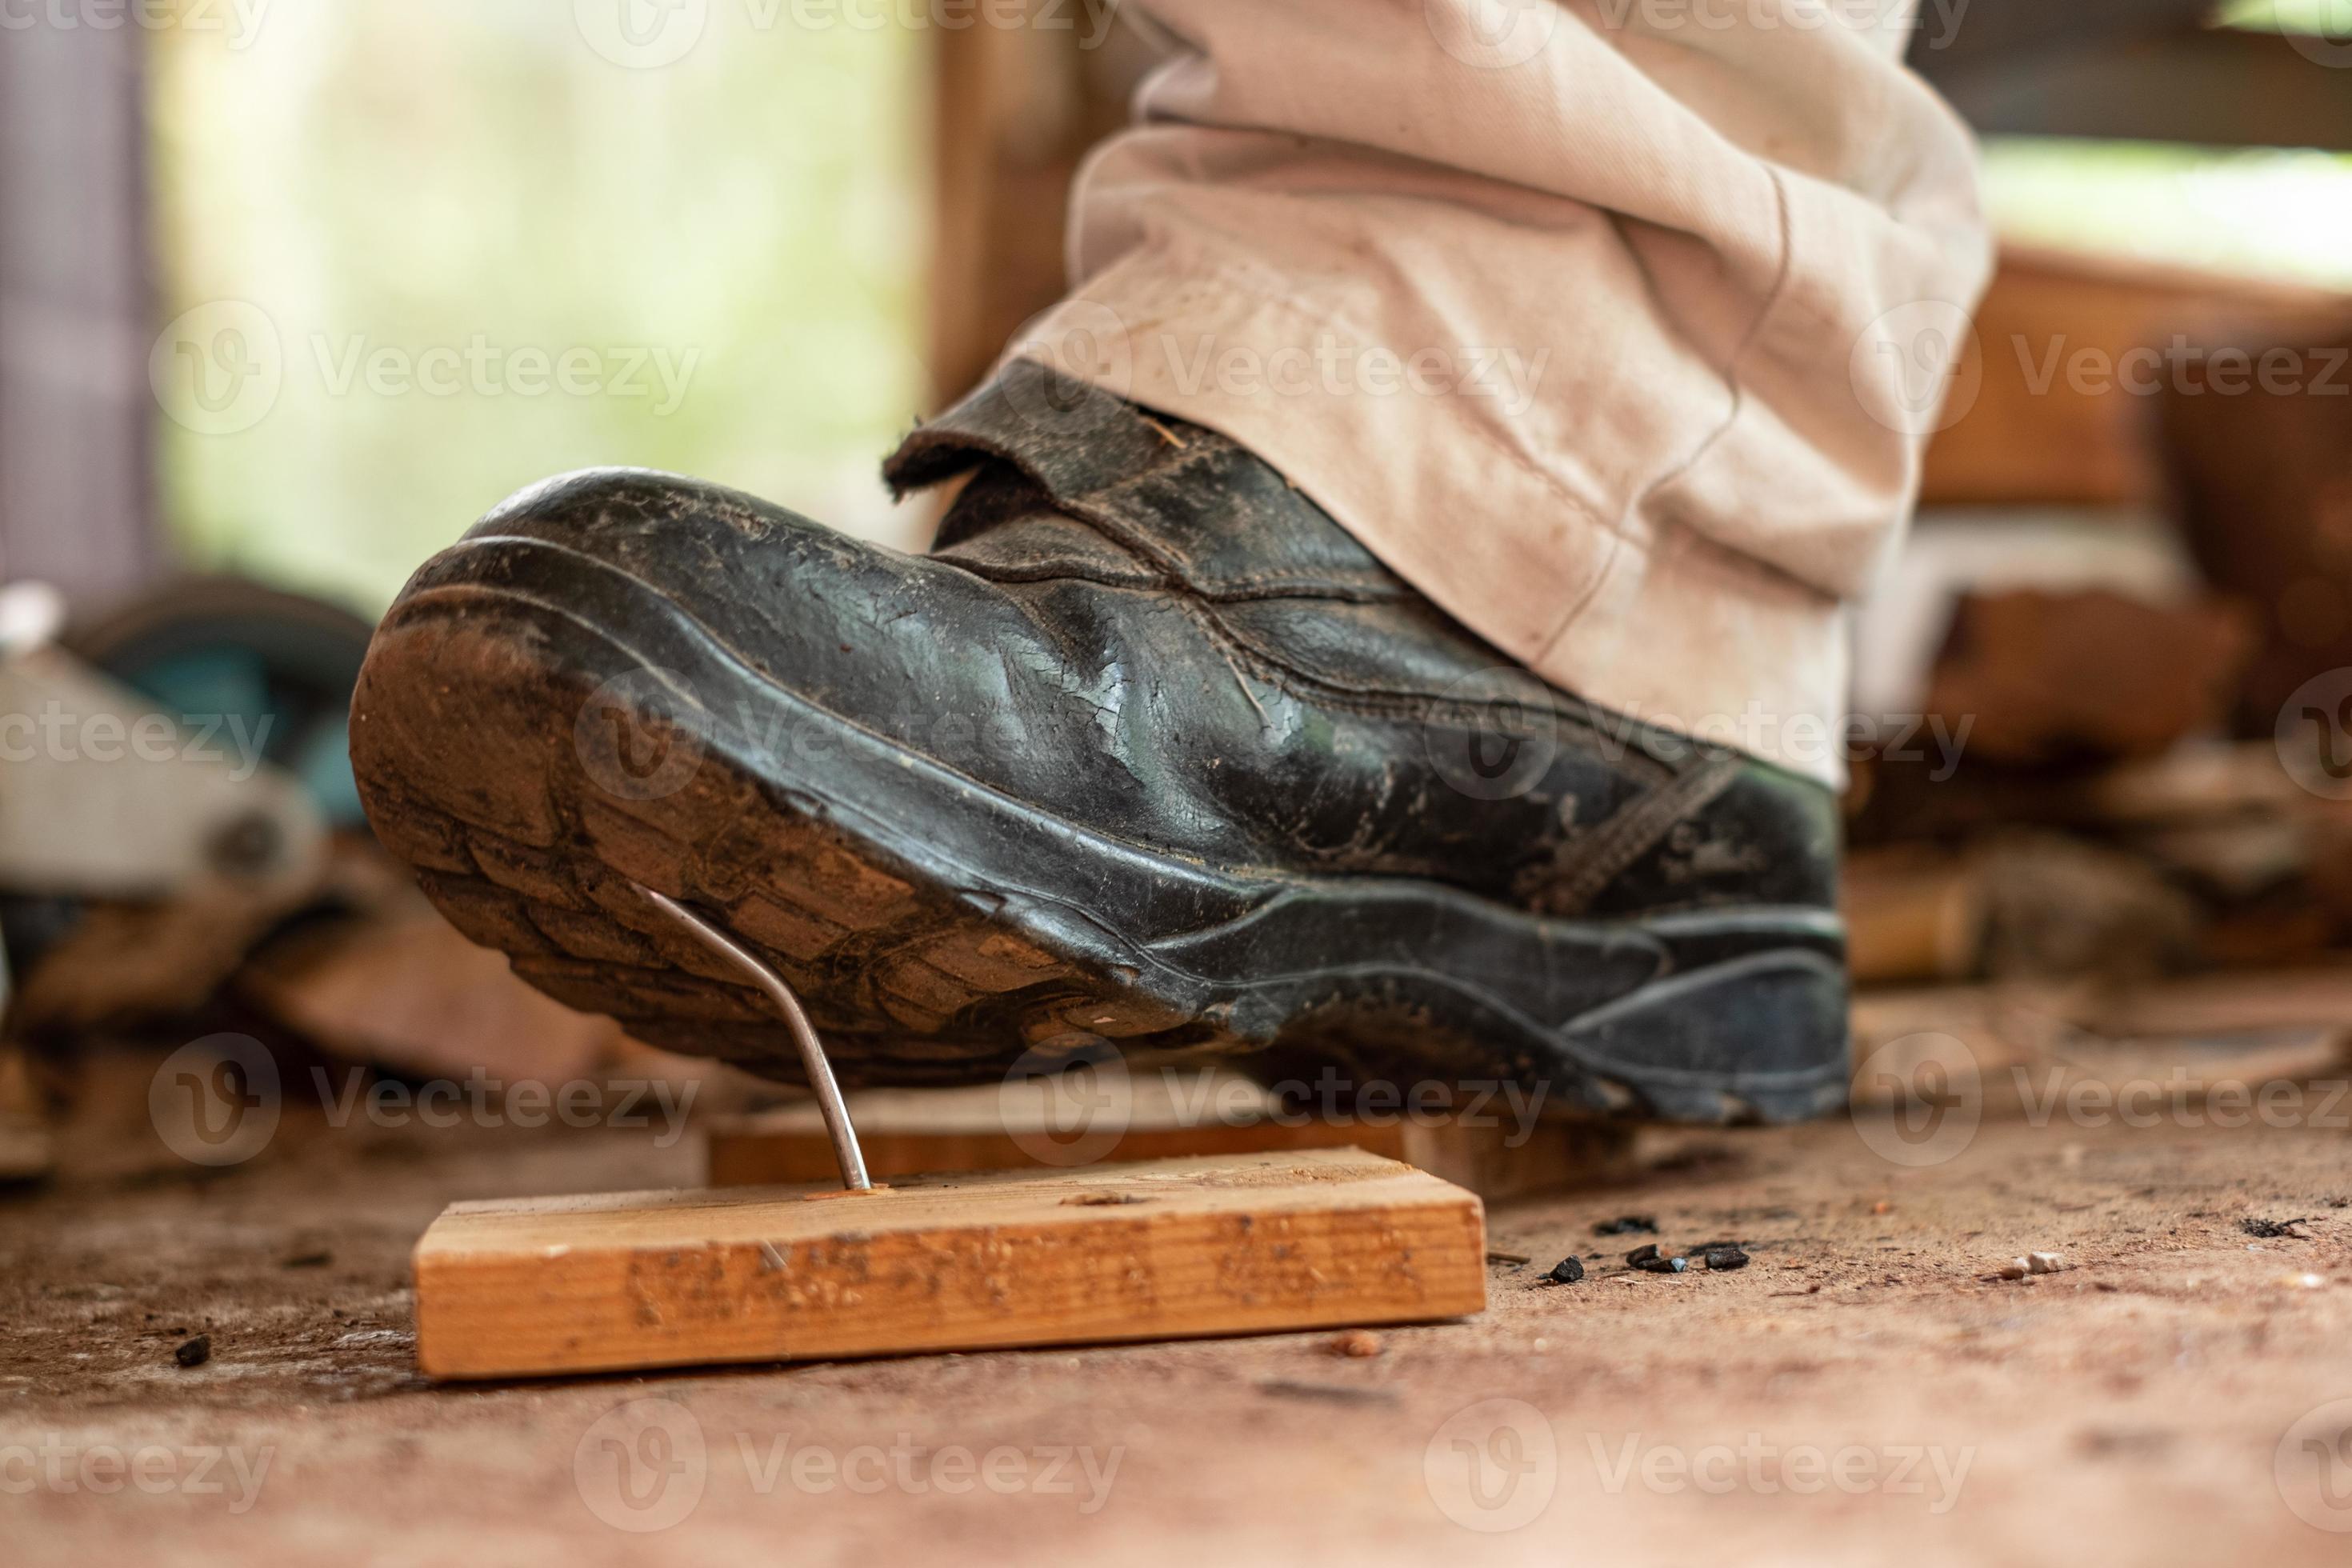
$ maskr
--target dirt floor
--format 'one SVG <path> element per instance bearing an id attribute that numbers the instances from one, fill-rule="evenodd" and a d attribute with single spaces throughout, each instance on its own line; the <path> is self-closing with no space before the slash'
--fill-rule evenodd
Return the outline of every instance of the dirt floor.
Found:
<path id="1" fill-rule="evenodd" d="M 1880 1158 L 1850 1123 L 1649 1137 L 1637 1180 L 1492 1210 L 1490 1246 L 1535 1261 L 1491 1265 L 1491 1307 L 1477 1320 L 1381 1331 L 1376 1354 L 1339 1355 L 1329 1334 L 436 1388 L 415 1374 L 407 1250 L 446 1201 L 690 1183 L 699 1172 L 694 1138 L 657 1150 L 644 1133 L 338 1128 L 294 1109 L 260 1157 L 215 1173 L 186 1166 L 147 1133 L 142 1095 L 98 1093 L 68 1137 L 56 1180 L 0 1196 L 0 1558 L 17 1565 L 155 1561 L 236 1563 L 860 1562 L 1439 1562 L 1457 1557 L 1748 1563 L 2344 1562 L 2351 1547 L 2352 1346 L 2352 1173 L 2342 1106 L 2314 1095 L 2300 1126 L 2223 1130 L 2169 1114 L 2145 1127 L 1997 1103 L 1956 1158 L 1910 1169 Z M 1627 1274 L 1622 1254 L 1650 1237 L 1594 1238 L 1597 1221 L 1652 1214 L 1670 1247 L 1737 1237 L 1754 1258 L 1738 1273 Z M 1983 1278 L 2029 1249 L 2063 1254 L 2067 1271 L 2018 1282 Z M 2309 1216 L 2308 1237 L 2253 1238 L 2242 1221 Z M 1570 1251 L 1593 1267 L 1576 1286 L 1538 1279 Z M 174 1349 L 206 1333 L 211 1358 L 183 1368 Z"/>

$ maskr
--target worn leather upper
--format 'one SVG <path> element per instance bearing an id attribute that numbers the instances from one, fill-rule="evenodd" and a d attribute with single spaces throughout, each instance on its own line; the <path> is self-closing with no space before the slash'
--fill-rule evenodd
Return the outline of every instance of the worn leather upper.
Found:
<path id="1" fill-rule="evenodd" d="M 1832 905 L 1835 803 L 1819 784 L 1608 715 L 1542 683 L 1430 605 L 1265 462 L 1228 439 L 1017 363 L 987 389 L 909 437 L 886 470 L 902 491 L 969 475 L 929 555 L 909 556 L 850 539 L 751 496 L 655 473 L 609 470 L 554 479 L 511 499 L 468 536 L 497 550 L 455 553 L 426 570 L 540 593 L 558 563 L 572 610 L 618 626 L 632 612 L 597 598 L 651 587 L 744 663 L 801 699 L 1070 824 L 1224 869 L 1430 878 L 1545 914 L 1608 916 L 1733 905 Z M 778 732 L 771 746 L 823 744 L 823 738 Z"/>
<path id="2" fill-rule="evenodd" d="M 1784 772 L 1607 714 L 1543 683 L 1437 609 L 1249 450 L 1207 429 L 1147 413 L 1030 362 L 1015 362 L 997 381 L 908 438 L 886 468 L 899 490 L 973 473 L 942 526 L 932 554 L 1009 594 L 1095 678 L 1105 761 L 1181 794 L 1196 847 L 1296 867 L 1438 878 L 1551 914 L 1606 914 L 1738 903 L 1832 904 L 1836 814 L 1829 791 Z"/>

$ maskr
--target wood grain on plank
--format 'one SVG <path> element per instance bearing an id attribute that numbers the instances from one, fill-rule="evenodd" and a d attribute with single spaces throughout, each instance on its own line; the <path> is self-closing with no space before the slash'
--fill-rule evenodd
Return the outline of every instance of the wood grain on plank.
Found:
<path id="1" fill-rule="evenodd" d="M 923 1177 L 864 1196 L 802 1187 L 666 1192 L 452 1205 L 415 1250 L 419 1361 L 433 1377 L 471 1379 L 698 1364 L 1170 1338 L 1423 1321 L 1473 1314 L 1485 1307 L 1484 1215 L 1476 1196 L 1407 1166 L 1349 1149 L 1162 1161 L 1081 1170 Z"/>

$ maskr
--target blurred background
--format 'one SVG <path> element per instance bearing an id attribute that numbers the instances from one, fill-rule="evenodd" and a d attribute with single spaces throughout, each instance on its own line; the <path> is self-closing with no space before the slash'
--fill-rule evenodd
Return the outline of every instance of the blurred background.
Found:
<path id="1" fill-rule="evenodd" d="M 457 946 L 372 858 L 341 761 L 341 702 L 370 624 L 415 565 L 515 488 L 589 463 L 649 464 L 740 485 L 861 535 L 919 546 L 929 517 L 888 503 L 876 465 L 898 433 L 974 383 L 1015 326 L 1057 295 L 1064 192 L 1085 151 L 1115 128 L 1152 51 L 1104 5 L 1031 0 L 1027 26 L 941 27 L 934 7 L 752 0 L 158 1 L 51 9 L 0 36 L 0 621 L 16 713 L 160 710 L 225 741 L 217 801 L 165 762 L 137 785 L 42 759 L 39 781 L 0 780 L 0 916 L 19 981 L 12 1035 L 37 1040 L 166 1019 L 178 1035 L 218 1007 L 394 1070 L 533 1049 L 585 1059 L 620 1047 L 585 1021 L 553 1022 L 527 995 L 478 1026 L 504 968 Z M 1913 59 L 1981 132 L 2004 260 L 1936 439 L 1919 527 L 1859 622 L 1850 900 L 1857 973 L 1874 997 L 2043 984 L 2037 1015 L 2095 1030 L 2122 985 L 2205 973 L 2273 997 L 2292 972 L 2304 1003 L 2221 1005 L 2266 1027 L 2352 1021 L 2352 985 L 2334 979 L 2352 927 L 2352 0 L 1980 0 L 1934 7 Z"/>

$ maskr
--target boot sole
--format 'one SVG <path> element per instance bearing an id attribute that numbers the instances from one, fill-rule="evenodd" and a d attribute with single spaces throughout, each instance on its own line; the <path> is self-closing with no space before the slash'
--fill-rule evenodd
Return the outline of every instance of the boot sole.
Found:
<path id="1" fill-rule="evenodd" d="M 1846 989 L 1841 922 L 1822 910 L 1758 908 L 1610 921 L 1546 920 L 1430 880 L 1235 872 L 1180 859 L 1050 816 L 892 744 L 761 676 L 669 599 L 583 552 L 510 538 L 459 547 L 530 564 L 411 591 L 380 629 L 354 698 L 353 757 L 376 833 L 462 932 L 509 954 L 518 974 L 574 1009 L 612 1016 L 641 1039 L 789 1079 L 798 1077 L 791 1037 L 741 976 L 671 925 L 631 883 L 688 903 L 767 959 L 803 999 L 845 1083 L 906 1086 L 986 1080 L 1023 1063 L 1101 1047 L 1231 1055 L 1262 1078 L 1336 1070 L 1363 1082 L 1544 1082 L 1551 1106 L 1680 1122 L 1784 1121 L 1841 1104 L 1846 1085 Z"/>

